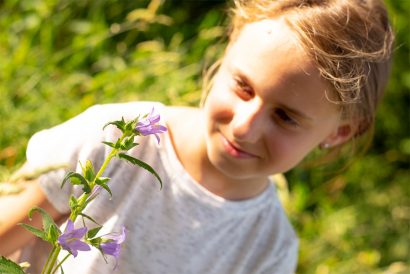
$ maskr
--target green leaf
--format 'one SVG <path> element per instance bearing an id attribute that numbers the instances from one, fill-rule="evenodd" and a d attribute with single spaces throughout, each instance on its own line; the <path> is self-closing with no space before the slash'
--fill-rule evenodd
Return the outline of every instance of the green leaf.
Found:
<path id="1" fill-rule="evenodd" d="M 91 239 L 95 237 L 100 230 L 101 230 L 102 226 L 100 226 L 89 230 L 87 234 L 87 239 Z"/>
<path id="2" fill-rule="evenodd" d="M 107 142 L 103 141 L 102 143 L 103 143 L 113 148 L 117 149 L 116 144 L 115 144 L 111 142 Z"/>
<path id="3" fill-rule="evenodd" d="M 2 256 L 0 256 L 0 273 L 3 274 L 24 274 L 23 268 L 16 263 Z"/>
<path id="4" fill-rule="evenodd" d="M 133 121 L 128 122 L 125 126 L 125 130 L 128 132 L 133 132 L 134 128 L 134 124 Z"/>
<path id="5" fill-rule="evenodd" d="M 35 211 L 36 212 L 40 213 L 42 217 L 43 231 L 46 236 L 46 241 L 49 241 L 50 243 L 54 243 L 57 238 L 61 233 L 61 232 L 51 216 L 43 209 L 39 207 L 35 207 L 30 210 L 28 215 L 31 221 L 32 215 Z"/>
<path id="6" fill-rule="evenodd" d="M 121 143 L 119 139 L 118 139 L 115 144 L 111 142 L 107 142 L 103 141 L 102 143 L 103 143 L 115 149 L 120 149 L 121 147 Z"/>
<path id="7" fill-rule="evenodd" d="M 78 206 L 78 202 L 76 198 L 72 195 L 71 194 L 69 201 L 69 206 L 72 211 L 76 211 L 75 210 Z"/>
<path id="8" fill-rule="evenodd" d="M 135 143 L 134 142 L 134 136 L 130 136 L 130 137 L 125 138 L 122 144 L 121 145 L 121 149 L 124 150 L 128 150 L 136 146 L 137 145 L 139 144 Z"/>
<path id="9" fill-rule="evenodd" d="M 23 223 L 21 223 L 17 224 L 23 227 L 27 230 L 34 234 L 36 236 L 40 238 L 45 241 L 48 241 L 46 233 L 44 231 L 30 225 Z M 0 273 L 2 273 L 1 270 Z"/>
<path id="10" fill-rule="evenodd" d="M 95 223 L 96 224 L 100 226 L 102 226 L 98 223 L 91 217 L 90 216 L 83 213 L 79 213 L 78 215 L 83 216 L 83 217 L 88 219 Z"/>
<path id="11" fill-rule="evenodd" d="M 109 122 L 108 123 L 104 125 L 103 130 L 109 125 L 114 125 L 123 132 L 125 131 L 125 128 L 126 124 L 123 117 L 122 118 L 121 120 L 120 120 Z"/>
<path id="12" fill-rule="evenodd" d="M 111 179 L 108 177 L 98 177 L 100 178 L 96 178 L 96 184 L 100 185 L 101 184 L 106 183 Z"/>
<path id="13" fill-rule="evenodd" d="M 78 199 L 72 195 L 71 194 L 69 201 L 69 206 L 71 210 L 72 213 L 75 213 L 75 215 L 78 215 L 81 210 L 81 206 L 78 203 Z"/>
<path id="14" fill-rule="evenodd" d="M 55 243 L 60 235 L 61 234 L 57 226 L 55 225 L 51 225 L 49 228 L 47 236 L 50 243 Z"/>
<path id="15" fill-rule="evenodd" d="M 112 198 L 112 193 L 110 189 L 106 183 L 102 181 L 96 181 L 96 183 L 105 189 L 110 195 Z"/>
<path id="16" fill-rule="evenodd" d="M 73 185 L 83 185 L 83 188 L 82 188 L 85 193 L 90 193 L 91 191 L 90 185 L 89 184 L 86 178 L 84 178 L 81 174 L 74 172 L 71 171 L 67 173 L 62 182 L 61 187 L 62 188 L 66 182 L 70 180 Z"/>
<path id="17" fill-rule="evenodd" d="M 95 247 L 101 251 L 100 245 L 102 241 L 103 240 L 99 237 L 91 239 L 88 240 L 88 241 L 91 245 Z M 105 254 L 103 253 L 102 253 L 103 255 Z"/>
<path id="18" fill-rule="evenodd" d="M 81 165 L 83 172 L 84 176 L 87 181 L 90 182 L 94 180 L 95 176 L 94 168 L 92 163 L 89 159 L 88 161 L 87 159 L 85 168 L 82 166 Z"/>
<path id="19" fill-rule="evenodd" d="M 67 181 L 71 181 L 73 184 L 77 184 L 79 183 L 74 183 L 71 177 L 73 177 L 73 174 L 76 172 L 70 171 L 65 175 L 65 178 L 64 176 L 63 180 L 61 184 L 61 188 L 63 188 L 63 187 Z"/>
<path id="20" fill-rule="evenodd" d="M 137 165 L 145 169 L 151 173 L 157 178 L 160 183 L 160 187 L 162 190 L 162 181 L 158 174 L 156 172 L 151 166 L 144 162 L 140 160 L 126 154 L 122 153 L 121 153 L 117 155 L 119 156 L 118 157 L 126 160 L 131 163 L 135 165 Z"/>

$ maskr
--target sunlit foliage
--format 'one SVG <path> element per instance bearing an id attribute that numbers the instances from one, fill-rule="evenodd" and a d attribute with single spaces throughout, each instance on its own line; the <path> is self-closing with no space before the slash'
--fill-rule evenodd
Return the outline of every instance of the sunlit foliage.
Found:
<path id="1" fill-rule="evenodd" d="M 38 130 L 55 125 L 74 116 L 93 104 L 139 100 L 156 100 L 175 105 L 198 105 L 200 98 L 203 71 L 220 55 L 226 39 L 223 26 L 226 22 L 226 1 L 163 1 L 159 0 L 129 1 L 100 0 L 96 1 L 52 0 L 5 0 L 0 3 L 0 181 L 4 180 L 24 162 L 24 153 L 29 137 Z M 367 155 L 356 160 L 349 170 L 334 174 L 326 168 L 320 168 L 310 171 L 301 167 L 287 174 L 288 186 L 283 185 L 279 192 L 301 239 L 300 258 L 298 273 L 410 273 L 410 255 L 410 41 L 409 28 L 410 0 L 388 0 L 388 5 L 397 35 L 394 66 L 390 83 L 378 116 L 374 145 Z M 0 184 L 0 194 L 13 190 Z"/>

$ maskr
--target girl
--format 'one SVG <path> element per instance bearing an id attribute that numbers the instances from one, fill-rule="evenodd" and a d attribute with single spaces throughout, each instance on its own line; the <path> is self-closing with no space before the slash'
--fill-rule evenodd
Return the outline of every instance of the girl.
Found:
<path id="1" fill-rule="evenodd" d="M 153 138 L 141 138 L 139 146 L 132 151 L 132 155 L 150 164 L 158 172 L 165 185 L 161 191 L 151 174 L 122 162 L 114 161 L 106 171 L 113 194 L 112 198 L 103 193 L 88 206 L 85 213 L 104 226 L 105 232 L 119 231 L 123 224 L 127 230 L 127 239 L 118 261 L 120 273 L 293 273 L 296 269 L 298 244 L 297 238 L 278 200 L 270 175 L 285 172 L 293 168 L 318 147 L 334 155 L 346 147 L 356 153 L 371 135 L 376 107 L 381 98 L 388 74 L 393 36 L 383 3 L 378 0 L 279 0 L 275 1 L 256 0 L 252 1 L 235 1 L 229 43 L 212 81 L 202 108 L 166 107 L 159 103 L 143 102 L 94 106 L 78 116 L 54 128 L 42 131 L 33 136 L 28 145 L 26 170 L 66 164 L 69 170 L 79 169 L 79 163 L 89 159 L 98 167 L 109 151 L 100 141 L 113 141 L 119 134 L 115 129 L 100 130 L 106 122 L 120 118 L 131 119 L 154 108 L 165 121 L 169 131 L 162 135 L 160 144 Z M 40 205 L 58 219 L 68 213 L 68 198 L 74 190 L 67 185 L 61 191 L 60 184 L 66 170 L 61 169 L 43 175 L 22 194 L 7 201 L 7 208 L 14 207 L 18 213 L 5 214 L 0 232 L 1 254 L 8 254 L 25 244 L 32 236 L 15 228 L 14 224 L 23 219 L 27 211 L 34 205 Z M 64 273 L 111 273 L 115 261 L 109 260 L 107 265 L 97 250 L 78 253 L 78 257 L 67 260 L 64 265 Z M 31 272 L 37 272 L 35 262 L 41 262 L 41 246 L 37 243 L 22 254 L 33 264 Z M 82 221 L 77 221 L 74 227 L 82 227 Z"/>

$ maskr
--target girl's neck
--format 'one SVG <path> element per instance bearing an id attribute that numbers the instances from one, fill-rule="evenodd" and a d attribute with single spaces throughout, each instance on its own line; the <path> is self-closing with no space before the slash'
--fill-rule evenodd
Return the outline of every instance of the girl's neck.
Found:
<path id="1" fill-rule="evenodd" d="M 267 187 L 268 181 L 265 177 L 257 180 L 236 180 L 226 176 L 213 166 L 208 159 L 205 138 L 205 124 L 201 109 L 197 108 L 173 107 L 169 107 L 167 115 L 168 119 L 167 123 L 172 143 L 178 158 L 188 173 L 201 185 L 214 194 L 229 200 L 242 200 L 254 197 L 261 193 Z"/>

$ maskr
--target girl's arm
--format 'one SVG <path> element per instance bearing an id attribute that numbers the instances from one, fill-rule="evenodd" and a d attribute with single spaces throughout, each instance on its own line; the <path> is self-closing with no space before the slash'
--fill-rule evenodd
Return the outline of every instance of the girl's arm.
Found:
<path id="1" fill-rule="evenodd" d="M 31 181 L 26 184 L 25 189 L 16 195 L 11 195 L 0 197 L 0 255 L 6 256 L 11 254 L 15 251 L 25 246 L 29 241 L 35 237 L 33 234 L 17 224 L 22 222 L 41 228 L 42 226 L 42 220 L 40 215 L 35 212 L 31 221 L 28 220 L 28 211 L 35 206 L 39 206 L 48 212 L 56 221 L 58 219 L 63 216 L 50 204 L 45 195 L 36 181 Z"/>

